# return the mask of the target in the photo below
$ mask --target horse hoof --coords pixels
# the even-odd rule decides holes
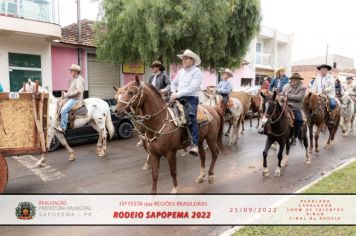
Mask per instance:
[[[151,168],[150,164],[146,162],[142,167],[142,170],[147,170]]]
[[[47,164],[41,161],[39,161],[36,163],[36,167],[43,167],[47,166]]]
[[[213,184],[215,179],[215,176],[213,175],[209,175],[208,179],[208,183],[211,184]]]
[[[205,178],[203,177],[198,177],[196,181],[198,184],[205,182]]]
[[[282,161],[281,165],[282,167],[286,167],[288,165],[288,161]]]
[[[306,159],[305,162],[305,163],[309,165],[310,163],[311,165],[311,160],[310,159]]]
[[[176,194],[178,191],[178,187],[173,187],[172,191],[171,192],[172,194]]]
[[[74,155],[70,155],[68,159],[70,161],[74,161],[75,159],[75,155],[73,154]]]
[[[225,136],[229,136],[229,133],[225,133]]]
[[[269,177],[269,171],[263,171],[263,176],[265,177]]]
[[[318,153],[321,151],[319,149],[315,149],[315,152]]]
[[[206,146],[205,145],[204,150],[208,150],[209,148],[210,147]]]
[[[275,177],[280,177],[281,175],[281,174],[280,170],[276,170],[274,174]]]

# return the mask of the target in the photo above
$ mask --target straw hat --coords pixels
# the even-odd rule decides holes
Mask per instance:
[[[282,68],[277,68],[279,69],[275,70],[275,74],[278,74],[283,71],[284,72],[287,70],[283,67],[280,67]]]
[[[188,49],[186,49],[183,54],[179,54],[177,55],[179,58],[183,60],[183,57],[188,57],[193,58],[195,62],[194,63],[195,66],[199,66],[201,64],[201,60],[199,56],[200,55],[198,55],[192,51]]]
[[[70,67],[69,69],[68,67],[68,70],[81,72],[81,70],[80,66],[76,64],[72,64]]]
[[[223,72],[224,73],[228,74],[229,77],[233,77],[233,72],[229,69],[226,68]]]

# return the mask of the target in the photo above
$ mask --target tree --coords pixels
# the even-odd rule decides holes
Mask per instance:
[[[188,48],[199,54],[202,59],[202,66],[221,67],[234,67],[239,65],[249,46],[250,42],[259,31],[261,18],[260,13],[260,0],[152,0],[148,1],[136,0],[103,0],[104,15],[98,28],[106,27],[106,30],[97,30],[97,51],[100,58],[106,61],[133,62],[143,61],[149,62],[160,57],[166,63],[173,63],[177,61],[177,54]]]

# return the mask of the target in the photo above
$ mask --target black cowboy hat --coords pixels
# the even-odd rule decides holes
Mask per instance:
[[[349,76],[345,79],[348,80],[353,80],[353,77],[351,76]]]
[[[320,68],[325,68],[329,71],[333,69],[332,68],[331,66],[326,64],[323,64],[317,67],[318,70],[322,69]]]
[[[290,76],[290,81],[291,79],[304,80],[299,73],[293,73],[291,77]]]

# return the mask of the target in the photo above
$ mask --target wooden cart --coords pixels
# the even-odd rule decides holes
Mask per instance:
[[[24,93],[0,93],[0,193],[3,192],[7,184],[8,178],[8,169],[5,156],[28,154],[36,154],[40,153],[44,154],[46,151],[46,147],[45,143],[47,130],[47,114],[48,94]]]
[[[250,108],[251,97],[254,96],[250,94],[245,92],[231,92],[230,97],[233,97],[239,99],[243,107],[243,113],[245,116],[248,112]]]

